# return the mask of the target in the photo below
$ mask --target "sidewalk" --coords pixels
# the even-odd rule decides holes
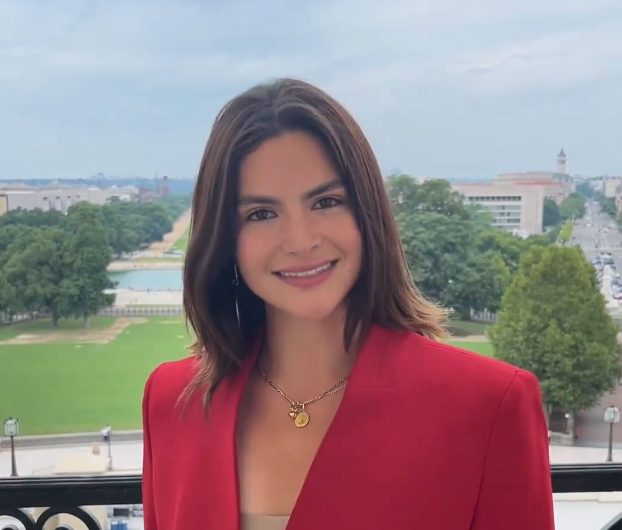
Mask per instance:
[[[33,436],[20,436],[15,438],[15,448],[41,448],[74,445],[82,445],[96,443],[102,444],[102,437],[100,432],[93,432],[91,433],[78,433],[51,435]],[[142,430],[135,430],[131,431],[113,431],[111,440],[114,442],[131,442],[142,441],[143,437]],[[10,446],[10,442],[8,438],[0,437],[0,452],[7,450]]]

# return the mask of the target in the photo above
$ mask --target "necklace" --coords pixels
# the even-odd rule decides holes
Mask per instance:
[[[263,379],[278,393],[286,400],[290,403],[289,417],[293,420],[295,426],[299,428],[304,428],[310,423],[310,415],[307,409],[307,406],[319,401],[324,398],[336,393],[346,388],[349,376],[344,377],[326,391],[311,399],[303,402],[293,400],[289,397],[273,382],[269,378],[265,372],[260,361],[259,365]]]

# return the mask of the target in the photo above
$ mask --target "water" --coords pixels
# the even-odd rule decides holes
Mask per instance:
[[[179,268],[178,270],[141,270],[118,272],[110,272],[108,277],[112,280],[118,282],[118,289],[151,290],[165,291],[169,290],[178,291],[182,290],[182,272]]]

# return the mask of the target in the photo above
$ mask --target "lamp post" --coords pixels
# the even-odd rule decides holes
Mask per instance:
[[[110,425],[106,425],[102,430],[102,436],[105,443],[106,441],[108,448],[108,466],[107,464],[108,471],[112,471],[113,467],[111,447],[111,429]]]
[[[4,421],[4,436],[9,437],[10,441],[11,455],[11,477],[18,477],[16,462],[14,438],[19,435],[19,420],[15,418],[9,418]]]
[[[607,455],[606,462],[612,462],[613,460],[612,456],[613,438],[613,424],[620,422],[620,409],[614,406],[610,406],[605,409],[604,414],[604,421],[609,423],[609,431],[608,450]]]

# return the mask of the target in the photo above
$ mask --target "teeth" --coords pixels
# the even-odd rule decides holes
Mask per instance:
[[[280,272],[279,274],[284,277],[310,277],[318,274],[327,270],[331,268],[332,264],[333,263],[329,263],[324,266],[313,269],[308,271],[300,272]]]

